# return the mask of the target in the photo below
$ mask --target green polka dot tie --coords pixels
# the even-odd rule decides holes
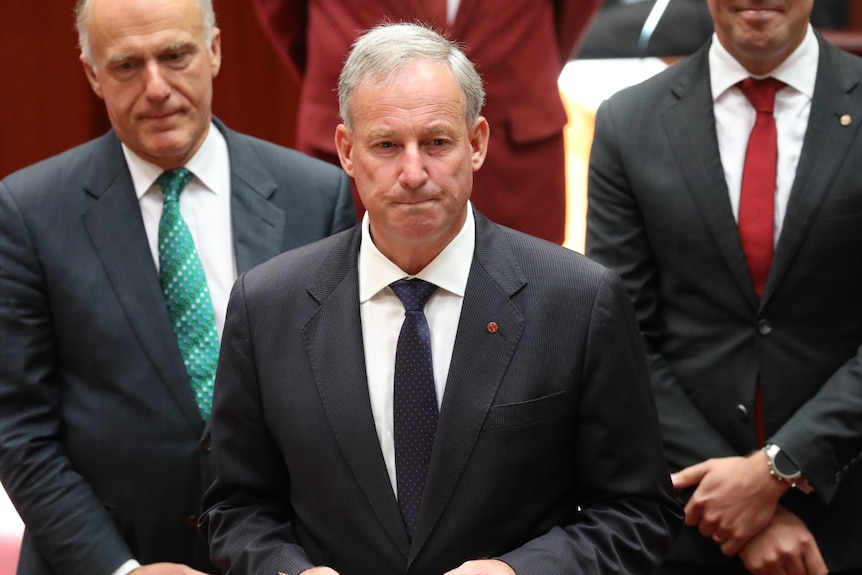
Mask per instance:
[[[179,195],[193,176],[185,167],[163,172],[156,181],[162,188],[164,199],[163,211],[159,224],[159,236],[158,243],[161,287],[164,293],[169,315],[202,417],[206,421],[210,414],[219,347],[218,336],[211,299],[204,271],[189,230],[180,213],[179,204]]]

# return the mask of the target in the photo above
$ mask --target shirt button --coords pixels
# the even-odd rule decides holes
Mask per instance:
[[[771,322],[765,319],[760,319],[757,323],[757,330],[760,335],[770,335],[772,328]]]

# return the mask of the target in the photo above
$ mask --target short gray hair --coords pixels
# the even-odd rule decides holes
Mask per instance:
[[[88,13],[92,0],[78,0],[75,7],[76,25],[78,36],[80,49],[85,58],[90,65],[94,66],[88,32]],[[202,17],[206,45],[211,48],[216,26],[216,19],[214,10],[212,0],[196,0]]]
[[[448,40],[433,30],[423,25],[406,23],[386,23],[373,28],[355,42],[341,72],[338,83],[339,111],[346,128],[352,130],[352,101],[358,87],[366,78],[380,83],[392,80],[410,64],[416,61],[438,62],[449,68],[465,97],[465,118],[468,126],[472,125],[479,117],[485,102],[485,94],[481,79],[474,66],[468,59],[458,45]]]

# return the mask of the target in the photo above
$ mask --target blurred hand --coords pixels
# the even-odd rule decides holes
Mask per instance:
[[[488,560],[477,560],[465,562],[457,568],[448,572],[443,575],[516,575],[510,566],[502,561],[494,559]]]
[[[336,571],[328,567],[315,567],[304,571],[299,574],[301,575],[339,575]],[[285,574],[279,573],[279,575],[283,575]]]
[[[698,485],[685,508],[685,523],[690,526],[697,526],[701,534],[719,544],[726,555],[735,555],[748,541],[768,524],[774,513],[779,499],[789,488],[789,484],[775,480],[768,472],[767,457],[761,450],[748,457],[732,457],[711,459],[684,469],[671,476],[675,488],[682,488]]]
[[[809,530],[799,518],[789,511],[779,506],[769,524],[740,550],[739,555],[748,570],[755,575],[827,575],[828,571],[818,546]]]

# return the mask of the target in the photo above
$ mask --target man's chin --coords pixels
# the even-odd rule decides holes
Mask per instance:
[[[191,146],[187,138],[169,137],[163,134],[156,138],[153,138],[146,142],[140,154],[146,159],[166,169],[180,166],[190,159],[191,154],[189,153]]]

